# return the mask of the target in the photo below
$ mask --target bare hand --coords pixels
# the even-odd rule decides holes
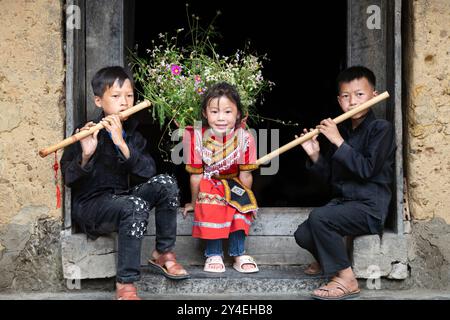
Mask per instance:
[[[111,133],[111,137],[114,144],[118,146],[124,143],[125,143],[122,133],[122,124],[118,115],[110,115],[104,118],[103,118],[101,122],[109,133]]]
[[[189,212],[193,212],[194,210],[194,206],[195,208],[194,204],[190,203],[186,203],[186,204],[183,210],[182,214],[184,219],[186,219],[187,216]]]
[[[82,149],[82,154],[83,158],[85,158],[89,159],[94,153],[96,149],[98,144],[98,140],[97,138],[99,131],[100,130],[96,130],[93,134],[86,137],[80,140],[80,142]],[[91,121],[92,122],[88,122],[85,126],[80,129],[77,129],[76,132],[77,133],[81,131],[85,131],[90,130],[90,128],[96,125]]]
[[[319,125],[316,127],[320,132],[321,133],[325,135],[330,142],[334,144],[338,147],[344,142],[344,140],[340,134],[335,122],[330,118],[321,121]]]
[[[319,142],[317,141],[318,135],[315,135],[314,137],[302,143],[301,145],[309,157],[315,162],[319,156],[320,148]],[[303,133],[300,135],[303,136],[309,131],[307,129],[303,129]],[[296,139],[297,138],[299,136],[295,135]],[[314,129],[310,129],[311,132]]]

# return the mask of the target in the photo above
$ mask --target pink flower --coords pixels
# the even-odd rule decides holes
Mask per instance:
[[[171,66],[171,71],[173,75],[179,75],[181,72],[181,67],[177,65],[173,64]]]
[[[201,95],[205,92],[205,89],[200,87],[196,89],[197,93]]]
[[[197,83],[201,82],[201,77],[199,75],[195,75],[195,83]]]

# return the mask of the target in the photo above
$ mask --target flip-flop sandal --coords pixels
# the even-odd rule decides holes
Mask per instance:
[[[247,255],[241,255],[243,256],[236,257],[236,260],[233,265],[233,268],[239,272],[244,273],[254,273],[259,272],[259,269],[255,261],[251,256]],[[250,264],[254,265],[254,268],[250,269],[244,269],[241,267],[245,264]]]
[[[353,299],[358,297],[360,293],[360,290],[358,289],[354,291],[351,291],[345,286],[341,283],[335,280],[331,280],[327,285],[320,288],[319,289],[319,290],[328,292],[328,296],[320,296],[313,293],[311,295],[312,298],[322,300],[340,300]],[[332,290],[341,290],[343,294],[338,296],[330,296],[329,293]],[[333,285],[332,283],[336,283],[338,285]]]
[[[223,260],[221,256],[210,256],[212,257],[208,257],[205,262],[204,269],[202,269],[206,272],[218,273],[222,273],[225,272],[225,266],[223,262]],[[222,266],[219,268],[213,268],[212,265],[214,264],[219,264]]]
[[[180,271],[185,269],[181,265],[176,262],[176,258],[174,252],[166,252],[168,253],[161,254],[158,259],[149,259],[148,261],[151,268],[158,273],[163,274],[167,278],[173,280],[181,280],[190,278],[190,274],[177,274],[172,272]],[[168,269],[165,265],[166,261],[171,261],[175,264]]]

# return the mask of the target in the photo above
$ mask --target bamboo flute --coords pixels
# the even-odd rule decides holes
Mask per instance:
[[[63,140],[58,143],[48,147],[39,151],[39,155],[44,158],[49,154],[54,152],[65,147],[74,143],[92,134],[96,131],[104,128],[103,124],[99,123],[94,126],[89,129],[90,130],[81,131]],[[151,104],[148,100],[144,100],[144,101],[126,110],[119,113],[119,116],[121,120],[130,116],[135,113],[151,106]]]
[[[257,160],[256,164],[259,166],[265,163],[296,146],[301,144],[306,141],[312,138],[320,133],[318,129],[315,129],[301,136],[279,148],[264,156]],[[371,107],[377,103],[389,97],[389,93],[386,91],[382,93],[363,103],[359,106],[349,111],[342,114],[334,119],[332,120],[337,124],[338,124],[350,118],[354,115]]]

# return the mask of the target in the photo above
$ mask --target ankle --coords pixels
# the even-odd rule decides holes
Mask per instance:
[[[159,256],[162,254],[160,253],[155,249],[154,249],[151,254],[152,258],[156,259],[160,257]]]
[[[134,283],[124,283],[116,282],[116,289],[121,289],[126,286],[130,286],[128,285],[134,286]]]
[[[351,270],[351,267],[344,269],[338,272],[336,276],[340,278],[346,280],[344,281],[352,282],[357,281],[352,269]]]

